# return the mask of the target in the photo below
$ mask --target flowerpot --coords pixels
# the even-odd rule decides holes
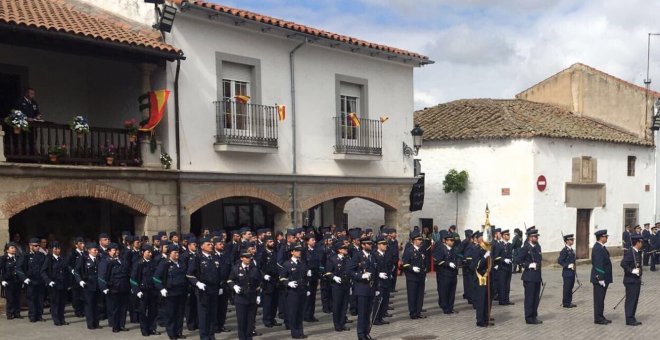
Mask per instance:
[[[110,166],[113,165],[114,159],[114,157],[106,157],[106,164]]]
[[[50,161],[54,163],[57,162],[58,156],[54,154],[50,154],[49,157]]]
[[[21,132],[21,128],[15,127],[13,129],[14,134],[20,134]]]
[[[137,141],[137,135],[128,135],[129,142],[134,143]]]

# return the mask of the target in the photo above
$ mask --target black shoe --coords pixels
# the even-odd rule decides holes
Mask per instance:
[[[421,309],[422,314],[423,313],[426,313],[428,311],[425,309]]]
[[[24,317],[19,314],[15,314],[14,317],[14,318],[19,319],[23,319]]]
[[[488,327],[488,324],[484,323],[477,323],[475,324],[479,327]]]
[[[225,327],[220,327],[219,330],[219,332],[230,332],[231,330]],[[276,325],[278,324],[273,324]],[[280,323],[279,325],[281,325]]]
[[[637,326],[642,324],[642,323],[638,321],[635,321],[631,322],[626,322],[626,325],[633,326]]]
[[[304,319],[305,322],[318,322],[319,320],[313,317],[314,318]]]
[[[335,331],[340,332],[344,331],[348,331],[351,329],[349,328],[344,326],[343,328],[335,328]]]
[[[188,338],[184,335],[180,334],[181,335],[177,335],[177,339],[184,339]]]
[[[71,323],[67,322],[62,322],[61,325],[68,325]]]
[[[422,314],[420,314],[417,316],[419,319],[423,319],[427,318],[427,316]]]
[[[251,333],[251,336],[261,336],[262,334],[258,332],[255,330],[254,329]]]
[[[118,329],[112,329],[113,334],[114,333],[117,333],[121,331]]]
[[[353,316],[357,316],[357,312],[350,312],[350,315]]]
[[[612,320],[606,319],[604,320],[608,323],[612,323]]]
[[[269,328],[273,328],[273,325],[271,324],[264,324],[264,327]],[[221,332],[219,331],[219,330],[215,332],[217,333]]]
[[[605,320],[598,320],[593,322],[596,324],[604,325],[608,325],[610,323]]]
[[[141,332],[142,336],[146,337],[152,335],[149,333],[145,332]]]
[[[352,323],[355,321],[351,320],[348,320],[348,319],[344,322],[347,323]]]
[[[128,329],[124,327],[123,327],[118,330],[123,331],[128,331],[131,329]]]
[[[14,316],[12,315],[7,315],[7,319],[10,320],[14,319]]]
[[[394,315],[387,313],[386,314],[385,312],[384,317],[391,317]]]
[[[542,324],[542,321],[537,319],[532,319],[534,320],[527,320],[526,323],[529,324]]]
[[[154,330],[149,333],[152,335],[159,335],[162,333],[158,332],[160,331]]]
[[[394,310],[394,308],[392,307],[388,307],[387,310]]]

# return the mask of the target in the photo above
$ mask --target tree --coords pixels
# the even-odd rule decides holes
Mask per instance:
[[[456,207],[455,224],[458,225],[457,219],[458,215],[459,204],[458,202],[459,194],[464,192],[466,190],[469,174],[464,170],[460,172],[452,168],[447,174],[443,182],[443,189],[445,193],[456,193]]]

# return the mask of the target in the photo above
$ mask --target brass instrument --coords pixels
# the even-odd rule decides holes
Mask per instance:
[[[485,212],[486,218],[483,226],[482,227],[482,234],[483,232],[482,240],[479,245],[483,249],[490,252],[492,248],[493,237],[492,230],[489,219],[490,212],[487,204]],[[486,272],[482,275],[476,269],[475,272],[478,280],[478,284],[481,286],[487,285],[488,277],[492,267],[492,262],[491,257],[486,259],[487,263],[487,268]]]

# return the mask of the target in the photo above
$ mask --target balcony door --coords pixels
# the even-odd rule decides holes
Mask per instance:
[[[350,118],[349,119],[349,114],[354,113],[359,120],[360,116],[359,108],[359,104],[360,97],[353,95],[341,95],[340,99],[341,103],[340,109],[342,126],[341,127],[341,135],[343,139],[347,139],[352,140],[356,139],[357,135],[357,128]]]
[[[238,96],[250,96],[250,86],[249,82],[237,80],[223,79],[223,101],[225,117],[223,124],[224,124],[224,128],[228,134],[233,134],[242,131],[246,132],[250,130],[249,104],[243,103],[235,99]]]

